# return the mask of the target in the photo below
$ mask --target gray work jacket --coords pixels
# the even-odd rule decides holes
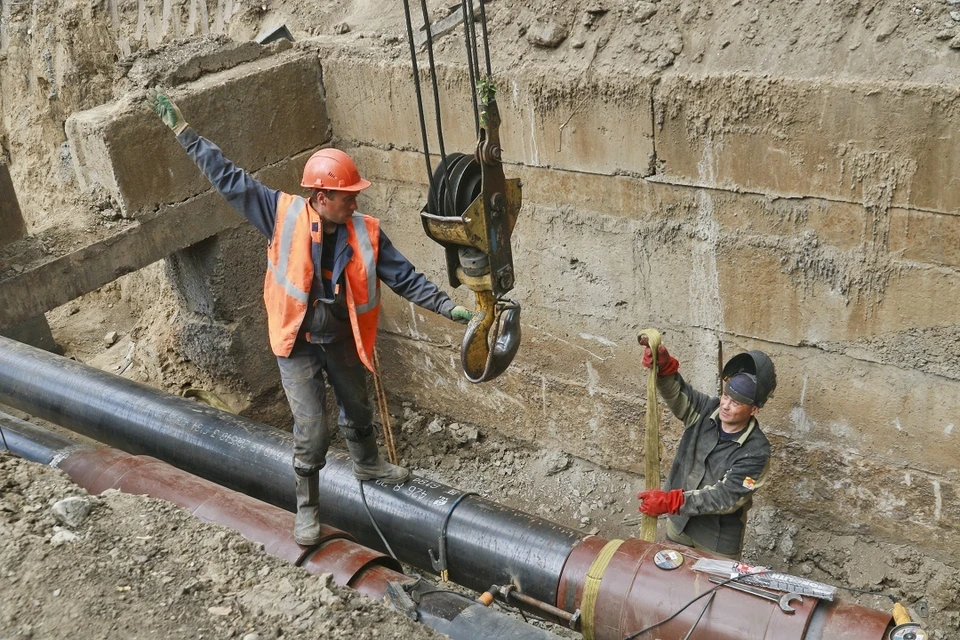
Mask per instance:
[[[764,484],[769,464],[770,446],[756,419],[752,418],[736,439],[720,440],[719,398],[706,395],[692,388],[679,374],[658,378],[658,390],[673,414],[683,422],[685,428],[664,489],[683,489],[685,501],[678,514],[670,517],[671,524],[703,547],[727,555],[737,555],[741,552],[747,512],[752,505],[753,492]]]

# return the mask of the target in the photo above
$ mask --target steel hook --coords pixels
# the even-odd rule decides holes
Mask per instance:
[[[519,348],[521,336],[520,321],[520,305],[512,300],[495,300],[489,291],[477,292],[478,310],[466,329],[461,346],[461,363],[465,376],[470,382],[477,383],[491,380],[503,373],[510,364]]]

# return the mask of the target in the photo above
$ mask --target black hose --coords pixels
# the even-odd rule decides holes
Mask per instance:
[[[461,0],[464,28],[465,48],[467,56],[467,64],[469,72],[469,76],[475,125],[475,135],[479,137],[480,130],[479,115],[479,105],[477,93],[477,77],[475,73],[476,58],[478,54],[476,50],[476,43],[471,41],[471,32],[467,25],[473,21],[472,6],[468,12],[468,0]]]
[[[682,640],[689,640],[693,633],[696,628],[699,624],[708,607],[710,606],[714,599],[716,594],[714,591],[710,596],[697,618],[687,633]]]
[[[492,74],[487,25],[485,10],[485,5],[487,0],[479,0],[481,16],[481,24],[485,56],[486,73],[488,77],[493,75]]]
[[[440,151],[442,165],[446,166],[446,156],[441,118],[441,113],[439,91],[433,49],[433,42],[430,22],[427,8],[425,0],[421,0],[420,4],[422,12],[426,37],[427,51],[431,78],[431,82],[434,101],[437,137]],[[447,193],[449,194],[449,180],[444,173],[445,184]]]
[[[464,24],[464,29],[470,31],[471,50],[473,51],[473,64],[472,73],[478,78],[480,77],[479,56],[479,52],[476,31],[475,21],[473,20],[474,10],[473,0],[466,0],[468,5],[471,18],[469,22]]]
[[[367,503],[363,483],[363,481],[358,480],[358,484],[360,489],[360,494],[364,509],[367,514],[372,525],[383,543],[389,554],[394,560],[399,560],[380,529],[372,512],[371,512]]]

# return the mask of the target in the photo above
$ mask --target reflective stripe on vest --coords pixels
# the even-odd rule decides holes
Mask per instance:
[[[288,357],[292,350],[306,312],[313,279],[312,242],[311,229],[313,221],[319,225],[320,218],[303,198],[282,192],[278,200],[275,225],[271,239],[267,247],[267,268],[264,275],[264,301],[266,308],[271,349],[277,356]]]
[[[376,272],[379,247],[379,224],[376,219],[355,212],[346,226],[347,241],[352,250],[352,255],[345,269],[346,281],[346,301],[359,357],[363,363],[370,371],[374,371],[374,352],[379,314],[379,280]]]
[[[294,237],[297,220],[306,207],[306,202],[302,197],[296,196],[291,204],[284,217],[278,247],[278,261],[277,265],[272,264],[268,255],[268,270],[272,273],[274,281],[291,297],[300,302],[307,304],[309,296],[309,290],[303,291],[288,279],[287,274],[290,258],[291,248]]]
[[[350,223],[356,235],[357,241],[357,249],[360,253],[359,257],[365,265],[367,289],[367,302],[356,306],[357,315],[361,315],[375,308],[379,303],[380,296],[376,271],[376,258],[363,215],[353,214]]]

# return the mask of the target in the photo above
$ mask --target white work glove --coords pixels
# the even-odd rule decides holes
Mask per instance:
[[[468,324],[474,315],[471,311],[460,305],[458,305],[451,309],[450,315],[452,320],[460,324]]]
[[[162,93],[157,93],[151,92],[148,96],[148,100],[152,108],[168,127],[178,136],[189,126],[178,107],[169,97]]]

